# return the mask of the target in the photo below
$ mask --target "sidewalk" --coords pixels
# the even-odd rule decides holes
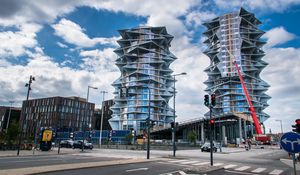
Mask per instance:
[[[36,156],[45,155],[57,155],[58,153],[58,152],[57,148],[55,148],[49,151],[43,151],[35,150],[33,155],[33,150],[20,150],[19,156],[27,156],[38,155]],[[9,150],[7,151],[0,151],[0,157],[6,157],[13,156],[17,156],[17,150]],[[60,150],[60,154],[70,154],[79,152],[79,150],[67,149],[61,148]]]
[[[107,161],[95,162],[79,163],[69,164],[55,165],[43,166],[35,167],[31,167],[15,169],[0,170],[0,175],[17,175],[32,174],[36,174],[49,172],[58,171],[69,170],[86,168],[97,167],[126,164],[138,163],[154,161],[157,161],[158,159],[147,160],[145,159],[131,159],[127,160],[119,160]]]

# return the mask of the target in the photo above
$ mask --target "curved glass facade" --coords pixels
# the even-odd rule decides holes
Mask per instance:
[[[113,112],[112,117],[109,122],[113,130],[122,130],[133,129],[138,132],[140,132],[146,128],[146,120],[149,115],[149,106],[150,108],[150,119],[155,122],[155,127],[165,127],[173,118],[173,109],[170,108],[168,104],[169,100],[173,95],[173,80],[171,75],[173,71],[169,68],[170,64],[177,58],[169,51],[170,43],[173,38],[174,37],[168,34],[165,27],[140,27],[136,28],[122,30],[118,31],[123,39],[118,40],[120,47],[114,51],[118,56],[116,63],[122,75],[112,84],[115,88],[114,97],[115,104],[110,108]]]
[[[204,83],[208,86],[206,92],[211,93],[215,93],[217,97],[217,104],[214,108],[214,115],[219,116],[234,115],[240,113],[250,116],[249,107],[242,88],[234,62],[236,61],[240,69],[250,96],[253,105],[259,118],[260,122],[264,122],[270,116],[262,111],[268,106],[267,101],[271,98],[265,94],[269,86],[269,85],[260,78],[260,73],[268,64],[262,60],[264,53],[261,47],[266,43],[260,39],[264,32],[259,29],[258,25],[262,23],[251,13],[242,8],[238,11],[223,15],[203,24],[208,28],[204,33],[207,38],[204,42],[209,47],[203,52],[211,59],[211,65],[204,70],[208,75],[208,79]],[[229,52],[233,55],[235,60],[230,56]]]

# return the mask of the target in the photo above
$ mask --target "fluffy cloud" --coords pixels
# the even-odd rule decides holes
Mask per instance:
[[[300,104],[299,98],[300,98],[299,88],[300,86],[299,76],[300,72],[300,61],[299,63],[300,55],[300,49],[292,48],[273,48],[266,50],[266,55],[264,59],[270,65],[262,72],[262,78],[271,85],[270,89],[266,92],[273,98],[269,101],[270,107],[266,108],[265,112],[271,115],[271,119],[266,121],[266,126],[270,128],[278,128],[274,131],[279,132],[280,124],[274,120],[278,119],[282,120],[285,131],[287,131],[286,129],[292,127],[290,126],[296,118],[299,118],[300,110],[299,108]]]
[[[41,28],[41,26],[36,24],[29,23],[25,24],[19,25],[17,31],[8,31],[0,32],[0,40],[3,42],[0,42],[0,57],[6,58],[7,57],[17,57],[25,54],[27,49],[30,48],[34,48],[38,43],[36,40],[36,32],[38,32]]]
[[[219,8],[224,9],[229,9],[236,8],[245,7],[248,9],[254,9],[265,10],[265,13],[267,13],[271,11],[282,12],[287,9],[291,6],[300,4],[300,1],[296,0],[246,0],[242,1],[238,0],[231,0],[229,4],[227,0],[215,0],[215,3]]]
[[[86,70],[97,72],[103,72],[112,71],[116,72],[118,69],[116,65],[115,66],[116,54],[112,51],[115,49],[111,48],[107,48],[103,50],[96,49],[94,50],[88,50],[82,51],[80,52],[80,56],[83,57],[83,64],[79,65]],[[112,82],[108,83],[111,84],[111,83]]]
[[[52,59],[42,54],[35,54],[34,57],[29,60],[27,64],[23,66],[19,65],[1,67],[0,72],[1,75],[6,75],[1,77],[0,84],[1,89],[0,98],[0,103],[4,104],[7,103],[7,99],[14,99],[19,106],[24,99],[25,101],[26,89],[24,86],[27,81],[28,81],[29,75],[33,75],[35,77],[36,81],[33,82],[32,87],[31,98],[40,98],[48,96],[77,96],[86,97],[86,89],[88,85],[92,85],[97,87],[101,90],[105,90],[112,92],[113,89],[108,82],[111,82],[117,78],[118,73],[109,71],[98,73],[100,72],[89,72],[85,70],[75,70],[68,67],[62,67],[58,64],[52,61]],[[95,91],[91,92],[90,97],[90,101],[99,104],[100,92]],[[110,93],[109,98],[113,97]]]
[[[70,44],[73,44],[80,47],[92,47],[96,45],[97,44],[108,45],[106,44],[112,45],[116,45],[116,41],[117,39],[116,37],[110,38],[90,38],[84,33],[84,29],[83,29],[77,24],[69,20],[63,18],[57,24],[53,24],[52,27],[54,28],[55,32],[56,35],[62,37],[65,41],[66,42]]]
[[[281,26],[272,29],[266,32],[264,36],[263,37],[267,39],[267,43],[266,46],[268,47],[272,47],[277,45],[282,44],[291,40],[295,38],[296,36],[293,34],[288,32],[284,29],[285,28]]]

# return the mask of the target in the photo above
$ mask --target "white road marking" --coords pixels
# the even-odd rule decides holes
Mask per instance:
[[[202,162],[200,163],[192,164],[197,166],[198,165],[205,165],[211,163],[209,162]]]
[[[251,172],[255,173],[259,173],[264,171],[265,170],[267,169],[265,168],[258,168],[252,171]]]
[[[278,175],[282,173],[283,171],[284,170],[280,170],[276,169],[274,170],[268,174],[272,175]]]
[[[167,161],[171,163],[176,163],[188,161],[189,160],[174,160],[172,161]]]
[[[239,174],[252,175],[258,175],[256,174],[245,172],[235,171],[225,170],[225,172],[229,172],[233,174]]]
[[[234,170],[238,171],[242,171],[246,170],[250,168],[250,166],[243,166]]]
[[[224,164],[225,163],[218,163],[214,164],[214,166],[220,166]]]
[[[186,165],[187,164],[192,164],[200,162],[198,161],[188,161],[186,162],[180,162],[180,164],[182,164]]]
[[[149,169],[147,168],[136,168],[138,169],[134,169],[126,170],[126,172],[130,172],[139,171],[145,171]]]
[[[237,166],[238,165],[231,164],[229,165],[224,166],[224,169],[227,169],[232,168]]]

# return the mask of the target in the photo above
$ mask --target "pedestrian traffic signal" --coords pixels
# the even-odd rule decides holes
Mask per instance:
[[[204,95],[204,104],[205,106],[209,106],[209,95]]]
[[[212,94],[211,97],[211,105],[214,106],[216,105],[216,98],[215,94]]]
[[[171,128],[173,129],[174,128],[174,124],[176,123],[172,122],[171,123]]]
[[[296,119],[295,122],[296,124],[291,126],[294,128],[296,128],[292,130],[295,131],[293,132],[300,133],[300,119]]]
[[[208,122],[212,125],[215,124],[215,120],[213,119],[212,119]]]

